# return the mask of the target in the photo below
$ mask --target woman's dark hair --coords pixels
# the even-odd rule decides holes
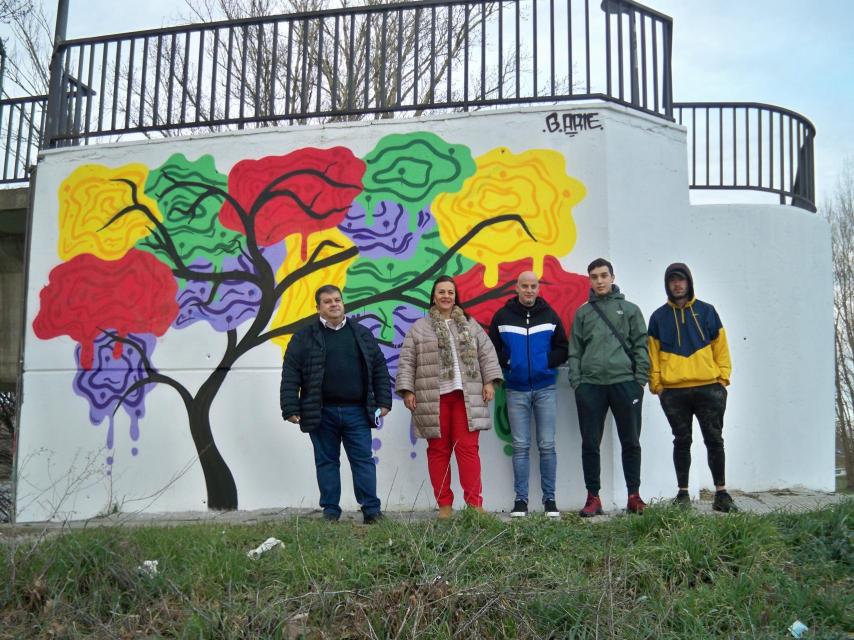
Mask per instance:
[[[434,298],[436,289],[439,284],[445,282],[449,282],[454,285],[455,293],[455,305],[462,308],[462,302],[459,294],[459,290],[453,278],[446,275],[442,275],[437,278],[434,283],[430,292],[429,303],[430,309],[435,305]],[[465,318],[469,318],[469,314],[464,311]]]

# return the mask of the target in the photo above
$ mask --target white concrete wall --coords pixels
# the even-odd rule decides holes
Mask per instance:
[[[553,109],[535,108],[433,118],[286,129],[70,149],[46,153],[39,164],[30,263],[23,405],[18,457],[17,514],[18,521],[89,517],[113,508],[158,512],[206,509],[207,494],[184,407],[174,389],[159,383],[147,396],[138,440],[131,440],[126,413],[116,412],[114,447],[105,450],[106,422],[90,421],[88,402],[73,391],[75,341],[66,336],[42,340],[31,329],[40,308],[39,294],[58,263],[58,190],[75,168],[92,163],[115,168],[133,161],[154,169],[176,152],[193,159],[209,153],[224,174],[239,160],[284,154],[305,147],[345,146],[363,158],[383,136],[429,130],[451,144],[465,144],[475,159],[500,145],[517,154],[530,150],[557,150],[565,157],[567,174],[582,183],[587,194],[570,212],[578,237],[570,252],[557,256],[565,271],[585,274],[588,261],[602,255],[615,263],[617,283],[647,316],[664,301],[662,274],[667,263],[685,260],[694,271],[698,296],[716,305],[730,337],[734,368],[726,430],[729,484],[734,488],[754,490],[798,485],[833,490],[833,447],[831,281],[829,235],[823,220],[794,208],[774,206],[691,207],[688,203],[685,132],[678,126],[615,107],[597,104],[559,108],[557,115],[595,113],[599,127],[568,134],[549,131]],[[281,419],[277,400],[281,349],[269,342],[247,353],[233,366],[210,411],[214,439],[234,477],[241,510],[268,507],[316,507],[318,498],[309,438]],[[408,411],[397,401],[379,436],[378,491],[386,509],[433,508],[423,441],[411,442]],[[202,322],[157,338],[153,364],[195,393],[225,352],[225,337]],[[564,371],[558,384],[558,504],[562,509],[579,508],[584,499],[577,418]],[[643,496],[669,496],[674,489],[669,430],[654,395],[646,394],[644,414]],[[481,436],[485,507],[496,510],[510,508],[513,499],[511,462],[503,441],[491,432]],[[607,507],[623,506],[626,497],[615,434],[609,425],[603,444],[603,495]],[[692,490],[711,484],[701,443],[696,446]],[[346,461],[342,461],[342,508],[355,509]],[[536,455],[532,456],[531,502],[539,502]],[[462,501],[454,470],[454,491]]]
[[[833,361],[832,274],[828,225],[821,217],[800,209],[775,205],[706,205],[690,207],[683,227],[674,229],[674,237],[690,237],[697,245],[672,250],[667,261],[684,258],[694,270],[697,297],[714,303],[726,328],[734,364],[725,427],[728,481],[732,486],[753,491],[796,486],[834,491],[834,378]],[[692,477],[700,486],[711,486],[711,477],[704,465],[705,451],[694,443]]]

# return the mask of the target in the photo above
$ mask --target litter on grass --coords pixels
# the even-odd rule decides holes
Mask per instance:
[[[247,556],[251,559],[257,559],[263,554],[272,549],[283,544],[282,541],[274,537],[270,537],[257,547],[247,552]]]

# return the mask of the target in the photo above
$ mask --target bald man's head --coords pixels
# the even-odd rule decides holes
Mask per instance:
[[[518,300],[523,306],[530,307],[534,305],[539,292],[539,280],[536,274],[532,271],[525,271],[518,276],[516,284],[516,289]]]

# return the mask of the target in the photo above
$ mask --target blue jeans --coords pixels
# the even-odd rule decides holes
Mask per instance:
[[[506,397],[508,417],[512,434],[514,485],[517,500],[528,501],[529,476],[530,471],[529,452],[531,441],[531,419],[532,411],[535,419],[540,463],[541,485],[543,502],[555,499],[556,467],[555,433],[556,401],[555,386],[531,391],[517,391],[506,388]]]
[[[340,449],[343,444],[352,472],[355,497],[366,517],[380,512],[380,501],[376,494],[376,468],[373,460],[371,444],[372,440],[371,431],[364,406],[351,405],[323,406],[320,426],[309,434],[313,445],[317,478],[320,494],[320,504],[325,515],[337,518],[342,513],[339,504],[341,491],[340,470]]]

